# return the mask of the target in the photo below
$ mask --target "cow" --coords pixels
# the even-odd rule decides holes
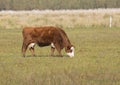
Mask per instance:
[[[22,52],[23,57],[25,57],[25,54],[28,47],[34,57],[35,55],[34,49],[35,45],[37,45],[41,47],[47,46],[51,45],[51,56],[55,55],[54,54],[55,48],[58,52],[60,57],[61,55],[62,57],[61,51],[64,47],[65,49],[65,51],[69,57],[74,57],[74,47],[71,43],[67,35],[64,31],[63,29],[57,27],[51,26],[46,26],[42,27],[24,27],[22,32],[23,36],[23,39]]]

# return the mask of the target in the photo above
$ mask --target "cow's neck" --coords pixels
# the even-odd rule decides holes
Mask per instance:
[[[64,41],[64,46],[66,50],[69,45],[70,48],[71,44],[68,38],[65,38]]]
[[[61,33],[62,39],[63,37],[63,44],[64,42],[63,46],[65,47],[66,50],[68,46],[71,46],[70,40],[69,39],[65,33]]]

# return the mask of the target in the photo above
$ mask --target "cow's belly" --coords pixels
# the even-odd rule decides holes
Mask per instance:
[[[36,44],[41,47],[48,46],[52,43],[43,43],[40,42]]]

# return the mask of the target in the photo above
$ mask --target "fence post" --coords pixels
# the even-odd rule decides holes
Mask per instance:
[[[111,29],[112,25],[112,16],[110,16],[110,21],[109,26]]]

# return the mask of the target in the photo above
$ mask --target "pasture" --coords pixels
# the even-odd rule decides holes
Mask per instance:
[[[11,15],[5,14],[5,16],[1,14],[0,19],[1,17],[0,30],[0,85],[120,85],[120,31],[118,22],[119,24],[119,19],[115,20],[114,27],[111,28],[107,27],[107,24],[99,25],[91,22],[87,23],[91,25],[87,26],[79,25],[73,23],[72,26],[68,27],[66,26],[67,22],[65,24],[62,22],[64,18],[60,19],[63,24],[62,27],[64,29],[68,36],[72,44],[74,44],[75,48],[75,57],[71,58],[68,57],[67,58],[63,48],[62,53],[65,57],[59,57],[57,56],[57,52],[55,52],[56,56],[53,57],[49,56],[50,52],[50,47],[46,47],[40,48],[37,45],[35,49],[36,55],[36,57],[31,56],[31,54],[27,49],[27,54],[26,52],[27,57],[25,58],[21,57],[22,36],[21,31],[22,33],[22,29],[19,29],[23,26],[22,22],[23,23],[27,25],[31,25],[33,24],[29,24],[33,22],[35,23],[33,19],[28,23],[24,23],[26,18],[31,17],[29,16],[34,17],[36,15],[32,15],[21,17],[22,15],[18,14],[13,17],[12,13]],[[47,22],[42,25],[49,23],[48,17],[46,17]],[[15,20],[18,15],[19,17],[18,21]],[[106,14],[106,18],[104,15],[105,20],[109,14]],[[116,15],[112,17],[119,16],[118,12],[117,15]],[[8,19],[6,22],[3,20],[7,20]],[[34,26],[38,26],[38,24],[36,25]],[[37,19],[36,16],[35,19]]]

